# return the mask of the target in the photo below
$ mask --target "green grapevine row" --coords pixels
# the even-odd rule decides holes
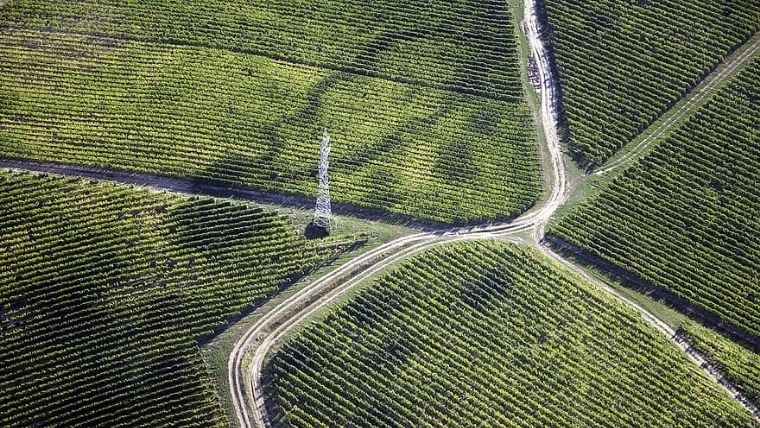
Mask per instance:
[[[727,86],[722,89],[669,137],[656,143],[655,149],[587,200],[565,213],[551,225],[550,232],[634,274],[650,283],[668,290],[750,334],[760,338],[760,283],[756,272],[760,262],[760,163],[760,89],[760,58],[756,58]]]
[[[289,339],[270,361],[265,371],[267,401],[276,426],[305,427],[559,426],[735,426],[751,424],[751,416],[734,403],[706,378],[671,344],[630,309],[559,266],[534,249],[490,241],[460,243],[436,248],[413,258],[378,279],[344,305],[333,309]]]
[[[0,156],[94,165],[211,180],[266,190],[313,195],[322,127],[328,127],[332,142],[330,179],[333,200],[443,222],[454,222],[511,216],[529,208],[541,194],[541,182],[535,131],[528,106],[383,80],[274,61],[266,58],[211,49],[124,41],[96,37],[0,29]]]
[[[760,401],[760,355],[745,347],[735,343],[716,332],[693,322],[687,322],[679,330],[707,359],[718,366],[726,377],[730,379],[749,398],[756,402]]]
[[[222,2],[211,0],[196,0],[191,3],[179,0],[159,0],[132,2],[113,0],[41,1],[15,0],[0,10],[0,21],[18,27],[104,35],[154,42],[210,47],[258,54],[274,58],[370,76],[375,76],[511,101],[521,101],[523,92],[516,63],[516,40],[514,23],[506,2],[497,0],[473,1],[378,0],[366,1],[355,0],[296,2],[289,0],[233,0]]]
[[[570,145],[584,161],[599,165],[652,123],[670,106],[679,100],[728,54],[760,28],[760,0],[664,0],[660,1],[596,0],[580,2],[576,0],[545,0],[552,41],[563,93],[563,105],[570,135]]]
[[[225,426],[226,420],[198,351],[197,341],[210,335],[230,317],[266,298],[342,248],[326,243],[324,249],[297,236],[289,220],[259,208],[202,198],[183,198],[118,186],[36,175],[2,172],[0,176],[0,386],[0,427],[61,426]]]

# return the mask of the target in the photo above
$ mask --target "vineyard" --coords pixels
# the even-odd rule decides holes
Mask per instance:
[[[588,199],[567,212],[550,226],[550,232],[632,273],[647,282],[669,291],[755,337],[760,339],[760,288],[756,269],[760,262],[760,193],[757,185],[760,181],[758,131],[760,123],[760,58],[756,57],[730,84],[722,89],[673,134],[658,143],[654,150]]]
[[[551,30],[549,35],[556,59],[563,95],[562,99],[572,148],[583,162],[600,164],[651,124],[666,110],[681,98],[727,55],[760,28],[760,1],[756,0],[665,0],[661,1],[595,0],[581,2],[565,0],[545,0],[546,12]]]
[[[735,343],[717,333],[712,330],[691,322],[682,326],[680,332],[713,363],[718,365],[724,374],[730,379],[752,400],[760,401],[760,354]]]
[[[96,166],[185,177],[278,192],[313,196],[319,144],[324,126],[329,129],[332,144],[330,180],[335,202],[446,223],[506,218],[529,209],[542,194],[536,132],[519,77],[515,32],[511,13],[503,2],[408,4],[385,2],[370,11],[360,2],[318,2],[306,9],[288,2],[192,2],[166,2],[13,2],[0,10],[0,145],[0,156]]]
[[[200,0],[189,3],[178,0],[161,0],[134,2],[93,0],[57,1],[15,0],[0,11],[0,21],[12,28],[43,29],[47,31],[99,35],[166,44],[208,47],[255,54],[296,63],[439,88],[517,102],[522,100],[523,92],[516,60],[516,42],[512,17],[506,2],[496,0],[472,1],[376,0],[368,1],[352,0],[317,0],[304,5],[288,0],[234,0],[228,1]]]
[[[346,303],[332,310],[289,339],[272,359],[267,370],[269,412],[277,426],[304,427],[352,426],[474,426],[547,426],[752,426],[751,416],[734,404],[675,348],[628,307],[560,267],[533,249],[488,240],[438,247],[406,261],[378,279]]]
[[[203,198],[188,198],[78,180],[5,172],[0,177],[0,326],[0,427],[60,426],[224,426],[228,424],[196,344],[226,324],[227,320],[278,291],[343,248],[332,242],[306,241],[297,236],[289,220],[255,207]]]

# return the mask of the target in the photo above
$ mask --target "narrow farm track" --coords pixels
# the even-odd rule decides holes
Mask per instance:
[[[110,169],[84,165],[73,165],[16,159],[8,159],[0,158],[0,168],[18,172],[36,172],[62,176],[85,178],[137,186],[156,191],[168,191],[188,195],[206,195],[237,198],[263,204],[270,204],[291,207],[312,209],[314,199],[302,196],[260,191],[249,188],[233,187],[198,181],[191,179],[165,176],[153,174]],[[333,209],[334,213],[364,217],[377,216],[375,210],[359,208],[344,204],[333,202]]]
[[[551,186],[550,194],[539,207],[509,222],[484,226],[461,228],[436,229],[399,238],[358,256],[329,273],[313,281],[268,312],[246,331],[235,345],[228,361],[228,374],[232,401],[241,427],[270,426],[264,399],[261,373],[268,351],[293,328],[367,278],[400,261],[434,246],[461,240],[480,239],[512,239],[516,232],[531,231],[532,241],[544,252],[587,278],[599,287],[624,301],[687,355],[708,377],[722,386],[729,395],[760,419],[758,409],[717,372],[700,354],[676,338],[673,330],[666,324],[604,283],[588,276],[583,269],[562,258],[542,243],[545,225],[554,213],[565,201],[568,195],[564,159],[557,129],[557,82],[551,72],[550,56],[540,37],[541,25],[537,17],[535,0],[525,0],[525,20],[522,27],[530,44],[531,54],[537,65],[540,84],[540,120],[551,161],[547,173]],[[146,174],[137,174],[94,168],[0,159],[0,166],[18,171],[34,171],[138,185],[152,189],[194,194],[226,194],[233,191],[225,187],[199,186],[191,180],[169,178]],[[604,168],[608,172],[631,160],[640,149],[673,126],[688,111],[688,107],[698,102],[745,61],[760,49],[760,38],[754,39],[751,45],[740,50],[727,65],[708,77],[695,95],[656,130],[630,153]],[[302,204],[302,199],[295,200],[289,197],[245,190],[234,190],[236,197],[285,205]]]
[[[710,95],[715,88],[728,78],[734,75],[739,68],[753,58],[760,50],[760,33],[756,33],[750,40],[738,49],[711,73],[684,98],[663,116],[665,120],[657,121],[641,133],[644,137],[620,158],[611,160],[594,172],[595,175],[604,175],[628,163],[642,154],[645,148],[668,132],[684,118],[694,111],[697,106]]]

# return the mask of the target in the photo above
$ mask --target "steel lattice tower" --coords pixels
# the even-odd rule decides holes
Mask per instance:
[[[328,231],[334,226],[335,222],[332,216],[329,189],[329,182],[328,175],[330,147],[330,138],[326,128],[323,133],[323,138],[320,149],[320,160],[318,176],[318,194],[314,218],[313,222],[315,226],[322,227]]]

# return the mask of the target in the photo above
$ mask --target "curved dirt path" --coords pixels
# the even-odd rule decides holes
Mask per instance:
[[[525,0],[524,20],[522,26],[531,48],[531,55],[535,63],[539,81],[540,109],[540,121],[548,151],[550,155],[552,180],[551,185],[551,195],[534,219],[535,226],[534,237],[537,242],[541,240],[544,234],[545,225],[553,214],[565,201],[567,197],[567,180],[562,149],[558,133],[559,121],[558,107],[559,103],[559,93],[558,82],[553,78],[550,56],[549,52],[540,37],[541,33],[541,28],[535,0]]]

